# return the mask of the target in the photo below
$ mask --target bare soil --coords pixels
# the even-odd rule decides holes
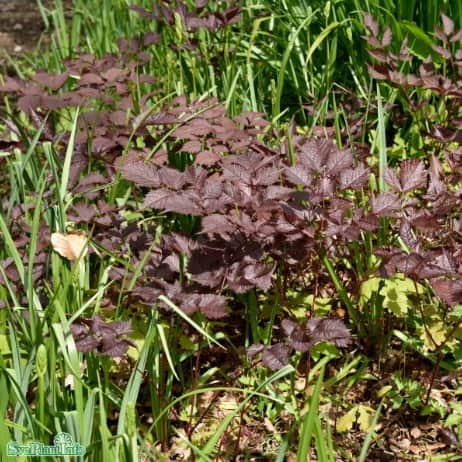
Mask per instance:
[[[0,0],[0,60],[4,59],[5,51],[9,54],[20,55],[25,52],[33,50],[37,45],[40,37],[44,29],[43,21],[39,11],[35,0]]]

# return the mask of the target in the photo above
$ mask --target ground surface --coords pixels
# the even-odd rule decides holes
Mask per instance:
[[[26,51],[30,51],[37,45],[44,28],[42,19],[35,0],[0,0],[0,55],[4,55],[4,51],[11,54],[20,54]],[[0,60],[4,59],[4,56],[0,56]]]

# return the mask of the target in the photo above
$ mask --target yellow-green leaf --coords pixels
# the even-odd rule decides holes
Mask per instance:
[[[390,279],[374,277],[367,280],[361,285],[360,294],[360,305],[362,306],[369,301],[374,293],[378,292],[383,298],[383,307],[392,312],[397,316],[401,317],[406,315],[409,309],[413,308],[413,304],[410,296],[416,293],[415,286],[413,281],[398,273]]]
[[[448,333],[446,328],[442,321],[433,321],[428,325],[426,330],[423,326],[419,329],[422,336],[423,336],[425,348],[433,352],[440,344],[444,342]]]
[[[338,420],[336,424],[336,428],[337,432],[345,432],[351,429],[356,421],[356,417],[358,409],[358,408],[359,407],[355,406]]]
[[[377,397],[380,398],[381,398],[387,394],[393,387],[389,385],[385,385],[387,386],[383,386],[378,392],[377,390]]]
[[[373,420],[375,412],[371,407],[363,405],[360,405],[357,407],[358,411],[358,419],[357,419],[359,426],[360,430],[364,432],[368,432],[373,422]]]

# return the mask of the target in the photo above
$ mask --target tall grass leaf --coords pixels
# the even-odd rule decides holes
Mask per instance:
[[[37,0],[37,6],[40,13],[41,17],[45,30],[48,30],[50,26],[48,16],[47,10],[45,8],[41,0]]]
[[[73,391],[76,409],[79,420],[79,438],[85,439],[88,430],[85,426],[84,418],[85,412],[83,393],[83,387],[89,387],[82,381],[81,362],[80,354],[78,351],[72,334],[70,330],[70,324],[66,318],[66,314],[60,302],[56,299],[55,304],[57,308],[56,310],[62,323],[54,323],[52,326],[61,349],[63,356],[67,362],[72,373],[73,387]]]
[[[0,420],[0,460],[6,460],[6,448],[8,443],[11,439],[11,435],[6,422],[6,418],[10,394],[8,390],[5,374],[0,373],[0,414],[2,417]]]
[[[14,390],[17,402],[14,408],[14,415],[13,420],[17,426],[14,430],[14,438],[16,442],[23,442],[23,437],[22,432],[18,429],[27,421],[28,425],[27,430],[33,437],[37,437],[38,435],[37,427],[32,417],[31,410],[26,398],[31,378],[33,366],[33,359],[35,356],[35,351],[33,351],[31,357],[24,370],[21,380],[20,382],[16,376],[15,371],[10,369],[5,369],[9,382],[13,385],[10,389]]]
[[[135,287],[136,283],[146,264],[150,257],[152,250],[156,244],[158,234],[156,230],[156,236],[151,244],[148,249],[143,256],[141,260],[137,265],[134,272],[132,277],[127,287],[127,291],[131,291]]]
[[[406,20],[413,21],[416,10],[416,6],[417,0],[408,0],[406,1],[402,1],[398,2],[397,6],[398,8],[398,18],[401,20]]]
[[[180,380],[175,370],[174,363],[171,356],[169,347],[165,333],[164,327],[160,324],[157,324],[157,328],[159,335],[167,360],[168,363],[173,375],[178,381]]]
[[[78,120],[79,114],[79,108],[77,108],[75,113],[70,136],[66,150],[63,168],[62,171],[60,190],[60,200],[64,201],[68,185],[70,170],[74,148]]]
[[[214,460],[209,457],[199,448],[191,442],[181,433],[177,430],[175,428],[175,431],[178,436],[184,444],[190,448],[200,459],[198,460],[205,462],[214,462],[212,461]]]
[[[258,106],[257,103],[255,88],[255,83],[253,73],[253,69],[251,63],[252,51],[255,44],[256,38],[259,32],[261,24],[266,21],[270,20],[273,16],[267,16],[265,17],[258,18],[253,21],[252,31],[250,35],[249,41],[246,54],[246,76],[248,87],[250,92],[250,96],[251,106],[252,110],[256,111]]]
[[[238,81],[241,76],[242,70],[241,72],[241,68],[238,68],[228,89],[225,104],[225,106],[228,113],[230,110],[230,106],[234,96],[237,84]]]
[[[53,144],[49,142],[45,142],[41,145],[46,158],[53,177],[54,186],[59,193],[60,186],[60,180],[58,168],[58,163],[55,159],[55,155],[53,151]],[[66,221],[66,212],[62,197],[58,197],[58,202],[54,208],[55,214],[54,220],[57,222],[58,227],[61,231],[65,231]]]
[[[25,271],[22,259],[9,231],[8,227],[5,221],[2,213],[0,211],[0,230],[3,236],[4,244],[5,249],[7,254],[12,258],[15,264],[21,282],[25,285]]]
[[[202,449],[202,450],[206,455],[210,455],[214,452],[218,442],[229,425],[236,416],[244,409],[248,402],[252,399],[256,392],[266,387],[275,381],[280,379],[294,372],[293,366],[288,365],[273,374],[260,385],[256,388],[255,392],[251,392],[236,408],[236,409],[225,417],[213,435]]]
[[[108,460],[108,455],[110,455],[109,440],[111,435],[107,427],[107,422],[106,405],[103,390],[101,384],[101,380],[98,374],[98,397],[99,405],[98,407],[99,411],[98,415],[99,419],[98,431],[100,436],[101,448],[100,454],[103,453],[102,460]]]
[[[289,444],[289,439],[286,437],[285,439],[284,437],[279,448],[276,455],[274,462],[284,462],[286,459],[286,454]]]
[[[339,22],[335,21],[329,24],[316,38],[313,43],[310,47],[306,55],[305,62],[306,67],[311,59],[313,54],[320,45],[326,38],[330,33],[331,31],[339,26],[344,24],[348,20],[343,20],[345,21]]]
[[[39,190],[36,204],[35,205],[33,216],[30,236],[27,280],[25,285],[27,292],[29,303],[29,318],[32,340],[35,342],[40,335],[45,335],[47,332],[47,328],[43,325],[43,332],[39,332],[36,327],[36,321],[38,320],[36,311],[43,311],[40,300],[34,288],[34,283],[33,274],[39,228],[42,211],[42,201],[46,186],[45,175],[45,169],[41,173],[41,178],[37,186]]]
[[[307,462],[311,445],[311,441],[315,424],[315,420],[317,417],[320,394],[324,376],[324,367],[323,367],[318,377],[310,402],[309,410],[305,415],[301,429],[299,440],[299,444],[296,457],[296,462]]]
[[[273,109],[272,113],[273,119],[277,117],[280,113],[281,100],[283,88],[284,86],[285,74],[288,62],[298,35],[302,31],[304,27],[312,21],[313,17],[317,14],[318,10],[314,10],[307,18],[306,17],[298,27],[295,32],[293,32],[292,36],[288,43],[285,51],[282,58],[280,68],[278,73],[277,82],[276,92],[273,103]],[[311,53],[311,55],[314,51],[314,48]]]
[[[96,397],[98,393],[98,389],[91,389],[87,395],[86,399],[84,419],[85,427],[87,429],[85,437],[79,442],[86,447],[90,445],[92,440],[93,430],[94,423],[98,408],[96,404]]]
[[[401,24],[405,30],[409,33],[410,37],[408,46],[410,51],[415,55],[423,60],[431,56],[435,63],[441,63],[442,57],[437,53],[433,51],[432,47],[435,43],[421,28],[414,23],[409,21],[401,21],[400,25]]]
[[[64,423],[64,428],[61,430],[72,435],[75,441],[80,443],[85,437],[82,436],[79,423],[81,417],[76,410],[70,411],[63,411]]]
[[[326,443],[326,436],[322,430],[321,421],[319,415],[316,415],[314,421],[314,426],[315,446],[318,462],[329,462],[331,458],[327,452]],[[330,454],[332,456],[334,455]]]
[[[56,48],[60,50],[60,53],[63,58],[69,57],[71,50],[70,50],[68,37],[69,37],[66,20],[65,17],[63,1],[61,0],[55,0],[55,8],[52,13],[52,17],[54,24],[54,28],[56,31],[56,40],[58,41],[58,45]]]
[[[166,297],[162,294],[158,299],[167,305],[176,313],[183,319],[187,322],[195,329],[205,337],[211,342],[214,343],[221,348],[225,349],[226,348],[217,341],[217,340],[212,337],[201,327],[193,320],[188,316],[177,306]]]
[[[23,381],[23,377],[24,373],[23,367],[21,359],[21,348],[18,339],[17,335],[17,331],[12,323],[8,320],[8,329],[10,344],[11,354],[11,358],[14,372],[17,379],[20,383]]]
[[[13,323],[18,326],[25,327],[25,322],[23,316],[16,316],[17,310],[21,309],[20,304],[16,296],[16,294],[9,280],[3,267],[0,264],[0,275],[2,276],[4,284],[9,295],[13,303],[10,306],[11,308],[9,312],[9,315]],[[26,338],[30,340],[30,336],[27,329],[23,329],[23,331],[26,336]],[[2,301],[7,302],[7,299]]]
[[[35,191],[39,182],[38,174],[37,157],[36,152],[37,146],[48,119],[48,115],[46,115],[43,121],[36,131],[32,140],[30,143],[25,143],[28,145],[27,150],[22,160],[20,172],[31,191]],[[33,177],[31,178],[28,171],[27,172],[27,167],[31,167]],[[23,190],[21,193],[24,198],[25,193]],[[24,140],[28,138],[23,138]]]
[[[114,281],[111,281],[105,285],[100,285],[96,293],[83,304],[81,306],[78,310],[74,312],[72,316],[69,319],[69,324],[71,324],[80,316],[90,307],[91,307],[94,303],[96,307],[98,304],[98,300],[103,296],[106,291]],[[108,271],[111,269],[108,267]]]
[[[124,434],[125,428],[126,410],[128,402],[137,402],[139,392],[142,379],[150,349],[155,336],[156,327],[154,323],[154,319],[152,316],[147,331],[145,341],[137,362],[133,370],[124,393],[121,405],[117,428],[117,434],[120,435]],[[116,462],[119,461],[119,451],[116,449]],[[118,439],[116,447],[119,448],[120,444]]]
[[[386,190],[386,184],[384,178],[385,170],[387,166],[387,145],[386,136],[385,117],[382,99],[380,91],[380,87],[377,83],[377,108],[378,116],[377,137],[378,141],[379,163],[379,179],[378,184],[380,193]]]
[[[329,274],[340,298],[346,307],[350,318],[354,322],[356,326],[360,326],[359,325],[360,318],[356,308],[350,299],[348,294],[342,282],[335,271],[334,266],[328,255],[327,254],[322,257],[323,263]]]
[[[359,457],[358,462],[366,462],[370,444],[377,424],[378,419],[380,415],[383,404],[383,399],[377,409],[374,416],[369,430],[364,441]]]
[[[334,448],[334,444],[332,436],[332,429],[328,418],[326,418],[325,421],[326,431],[325,435],[327,447],[327,451],[328,461],[331,462],[335,462],[336,460],[335,452]]]

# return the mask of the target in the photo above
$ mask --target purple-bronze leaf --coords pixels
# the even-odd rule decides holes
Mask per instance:
[[[263,168],[256,171],[255,179],[253,179],[253,184],[261,186],[267,186],[272,185],[279,182],[279,171],[274,167],[266,167],[268,168]]]
[[[221,235],[226,235],[235,230],[235,227],[227,216],[219,214],[212,214],[207,216],[202,219],[202,233],[215,233]]]
[[[416,159],[410,159],[402,162],[400,168],[400,176],[401,186],[402,192],[408,192],[418,188],[424,187],[427,182],[427,173],[423,162]]]
[[[339,174],[350,167],[353,161],[353,157],[351,151],[347,150],[337,150],[335,147],[329,154],[326,166],[328,175],[334,176]]]
[[[159,170],[159,174],[161,181],[164,186],[174,190],[178,190],[182,188],[185,182],[185,178],[183,173],[173,168],[168,167],[164,167]]]
[[[195,304],[198,310],[204,314],[208,319],[219,319],[225,317],[227,314],[226,308],[227,304],[224,296],[212,294],[193,294],[191,302],[189,299],[189,295],[186,295],[186,304]],[[183,309],[184,305],[184,301],[181,306]]]
[[[392,38],[392,31],[390,27],[388,25],[383,33],[381,45],[385,47],[389,46],[391,44]]]
[[[370,31],[373,37],[377,37],[379,32],[378,24],[374,17],[371,14],[363,12],[362,14],[365,27]]]
[[[444,14],[442,14],[441,17],[442,17],[443,29],[445,35],[449,37],[454,31],[454,21],[450,18]]]
[[[77,350],[84,352],[89,352],[95,350],[96,353],[113,357],[123,356],[130,345],[135,346],[134,342],[129,339],[120,337],[131,332],[130,321],[120,321],[106,322],[99,316],[97,315],[92,318],[78,318],[71,326],[71,331],[76,341]]]
[[[295,329],[299,328],[299,324],[298,324],[294,321],[290,319],[283,319],[281,322],[281,326],[286,336],[291,336]]]
[[[355,168],[351,168],[344,170],[340,173],[340,187],[343,189],[352,189],[354,190],[363,187],[367,182],[369,178],[370,170],[361,165]]]
[[[402,190],[400,181],[398,175],[395,170],[392,169],[388,167],[386,167],[384,173],[384,179],[387,184],[395,191],[397,192],[401,192]]]
[[[172,191],[167,203],[163,208],[165,211],[174,212],[179,214],[197,216],[202,216],[202,208],[199,206],[200,200],[199,196],[193,192],[189,191],[174,193]]]
[[[337,318],[314,317],[307,320],[306,326],[312,337],[318,342],[322,342],[324,341],[331,342],[340,347],[347,347],[351,342],[351,334],[341,319]]]
[[[116,357],[122,357],[127,353],[129,346],[136,347],[136,343],[129,339],[124,338],[120,339],[106,338],[102,340],[101,345],[99,352],[100,355],[104,355],[115,358]]]
[[[91,205],[86,204],[83,202],[78,202],[73,206],[69,209],[68,214],[69,219],[75,223],[91,223],[96,214],[95,208]]]
[[[383,192],[378,195],[371,198],[371,205],[373,213],[380,217],[393,217],[396,215],[396,211],[399,210],[401,204],[399,198],[394,194],[390,192]]]
[[[293,348],[298,351],[303,352],[307,351],[314,345],[315,341],[310,335],[310,332],[305,328],[305,324],[300,325],[293,321],[288,319],[286,319],[281,322],[281,326],[283,329],[287,337],[287,343]]]
[[[249,347],[247,351],[247,355],[250,361],[252,361],[255,356],[260,353],[265,349],[265,346],[263,344],[257,343],[259,344],[253,344]]]
[[[37,82],[44,86],[49,87],[51,90],[56,91],[60,89],[65,83],[69,77],[69,74],[66,72],[62,74],[49,74],[45,72],[39,72],[31,79]]]
[[[295,185],[310,186],[312,182],[312,176],[306,169],[301,166],[293,166],[285,169],[284,174],[288,181]]]
[[[168,207],[169,200],[172,196],[173,192],[169,190],[165,189],[157,189],[149,192],[146,196],[143,204],[143,208],[153,208],[163,210],[167,205]]]
[[[276,371],[281,369],[289,363],[289,357],[290,349],[285,345],[281,343],[278,343],[265,348],[262,353],[262,363],[272,371]]]
[[[460,280],[440,279],[435,279],[430,281],[434,292],[438,297],[446,303],[452,308],[457,305],[462,303],[462,283]]]
[[[139,186],[143,186],[156,188],[160,187],[161,183],[157,168],[151,164],[147,164],[141,160],[127,160],[124,164],[121,169],[122,176],[126,179],[133,182]]]
[[[96,349],[100,344],[100,340],[96,338],[91,335],[86,335],[88,336],[83,337],[80,339],[76,340],[76,346],[78,351],[83,352],[90,352]]]
[[[159,33],[155,32],[146,32],[145,34],[144,32],[143,43],[146,46],[159,43],[161,36]]]

